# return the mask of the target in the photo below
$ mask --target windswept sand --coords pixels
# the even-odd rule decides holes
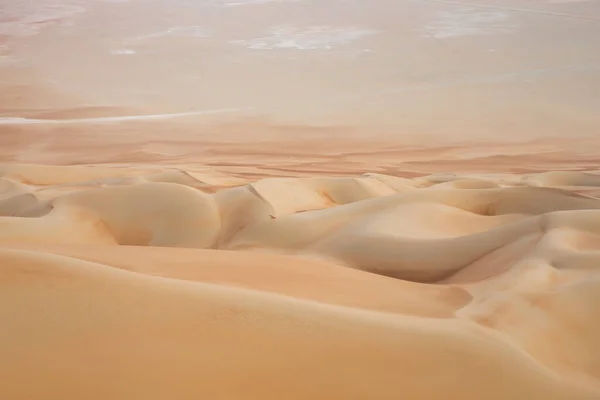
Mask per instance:
[[[0,400],[600,400],[600,60],[598,56],[600,1],[383,0],[0,0]]]
[[[206,169],[201,173],[165,166],[68,166],[9,163],[0,167],[0,294],[2,399],[80,398],[387,399],[405,398],[418,399],[600,399],[599,345],[600,273],[600,198],[577,192],[600,190],[600,174],[586,172],[426,175],[410,178],[374,173],[343,177],[275,177],[253,180]]]

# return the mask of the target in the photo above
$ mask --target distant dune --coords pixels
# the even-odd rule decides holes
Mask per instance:
[[[133,109],[129,109],[121,107],[83,107],[79,108],[56,111],[40,111],[31,114],[30,118],[36,119],[57,120],[61,120],[65,119],[69,120],[73,119],[90,118],[115,117],[139,114]]]
[[[100,0],[0,0],[0,400],[600,400],[600,61],[598,57],[600,1],[366,0]]]

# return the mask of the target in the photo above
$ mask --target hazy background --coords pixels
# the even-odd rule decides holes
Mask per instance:
[[[543,136],[597,133],[600,121],[600,1],[534,0],[439,1],[425,0],[223,0],[0,0],[0,105],[3,117],[30,116],[38,111],[75,108],[100,107],[108,114],[170,113],[241,107],[240,115],[262,115],[284,123],[383,126],[410,134],[473,135],[522,135]]]

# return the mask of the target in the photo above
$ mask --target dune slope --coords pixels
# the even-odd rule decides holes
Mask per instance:
[[[600,187],[600,175],[574,172],[503,176],[426,176],[407,179],[379,173],[353,177],[277,178],[243,182],[218,175],[201,175],[176,168],[67,166],[59,167],[13,164],[0,167],[0,355],[0,372],[5,378],[0,386],[1,398],[126,398],[345,399],[447,398],[478,399],[600,399],[600,356],[597,338],[600,330],[600,199],[579,189]]]

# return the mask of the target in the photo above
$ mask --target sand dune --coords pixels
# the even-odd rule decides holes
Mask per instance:
[[[598,56],[600,1],[576,0],[425,0],[419,1],[307,0],[0,0],[0,400],[511,400],[600,400],[600,385],[600,60]]]
[[[203,283],[193,283],[124,272],[98,264],[62,257],[4,249],[1,255],[5,267],[3,283],[9,287],[18,285],[20,292],[2,291],[2,304],[18,308],[22,313],[3,313],[3,319],[11,328],[3,342],[3,373],[10,378],[5,393],[12,397],[24,396],[37,397],[50,393],[68,397],[90,390],[90,398],[103,398],[112,394],[141,396],[147,398],[163,398],[176,392],[187,398],[210,395],[256,398],[285,396],[289,398],[354,398],[410,396],[414,398],[433,398],[453,393],[467,399],[475,399],[490,391],[515,398],[593,399],[598,393],[559,380],[553,372],[507,340],[467,321],[419,318],[361,311]],[[460,377],[484,373],[489,378],[466,383]],[[24,339],[31,345],[16,354],[13,349]],[[18,377],[37,376],[36,385],[29,385]],[[63,324],[60,331],[49,330],[49,324]],[[433,376],[445,376],[435,385],[429,383]],[[117,364],[107,363],[113,356],[123,361]],[[72,302],[79,298],[86,302]]]
[[[0,167],[0,305],[0,316],[5,327],[0,344],[3,356],[0,371],[8,378],[0,391],[5,398],[77,397],[86,392],[86,398],[163,398],[227,397],[245,399],[286,398],[387,398],[600,399],[597,343],[600,302],[600,198],[577,193],[577,188],[600,189],[600,175],[590,172],[554,172],[519,175],[430,175],[410,179],[377,173],[354,177],[272,178],[246,182],[205,170],[201,173],[162,166],[112,167],[11,164]]]

